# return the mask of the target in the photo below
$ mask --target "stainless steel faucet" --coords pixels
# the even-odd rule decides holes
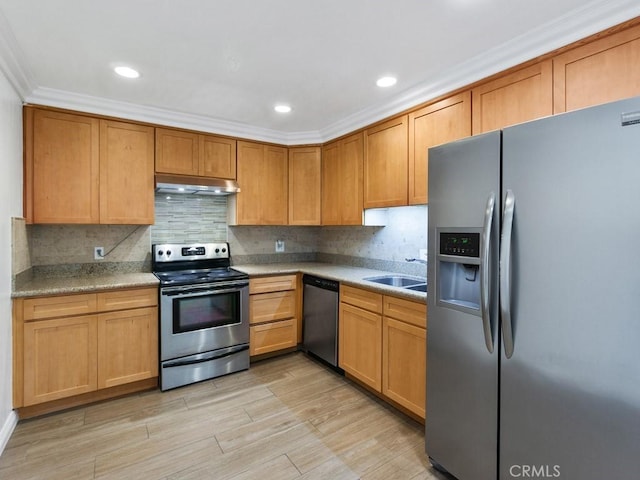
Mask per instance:
[[[405,261],[410,262],[416,262],[421,263],[427,265],[427,260],[416,258],[405,258]]]

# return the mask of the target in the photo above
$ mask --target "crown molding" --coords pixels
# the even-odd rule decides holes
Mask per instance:
[[[319,143],[317,136],[313,136],[314,132],[302,132],[295,134],[257,127],[242,123],[218,119],[206,116],[186,113],[165,109],[70,92],[61,90],[38,87],[24,99],[28,103],[68,109],[144,122],[217,134],[287,145],[296,138],[305,139],[312,136],[315,143]]]
[[[353,114],[318,131],[285,132],[199,115],[191,114],[37,86],[28,69],[19,59],[24,59],[4,17],[0,12],[0,68],[25,102],[70,109],[163,125],[286,145],[318,144],[344,135],[470,84],[640,15],[640,3],[636,0],[599,0],[591,2],[556,19],[452,68],[441,72],[429,82],[405,90],[390,100],[373,105]]]
[[[35,87],[32,74],[20,59],[24,58],[10,27],[3,13],[0,10],[0,70],[5,76],[20,98],[24,99]]]
[[[640,15],[640,3],[636,0],[600,0],[586,5],[509,41],[484,53],[439,74],[429,82],[406,90],[389,101],[371,106],[345,118],[321,130],[320,135],[325,141],[344,135],[394,115],[505,70],[636,17]]]

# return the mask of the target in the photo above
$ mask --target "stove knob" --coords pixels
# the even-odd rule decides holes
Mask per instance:
[[[170,256],[172,252],[169,250],[167,250],[166,253],[167,256]]]
[[[219,253],[220,251],[219,247],[218,249],[217,247],[215,250],[215,253]]]
[[[222,248],[222,253],[226,253],[226,248]]]
[[[165,253],[161,250],[157,252],[158,257],[159,256],[161,256]]]

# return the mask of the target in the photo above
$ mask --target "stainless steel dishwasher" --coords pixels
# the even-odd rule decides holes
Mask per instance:
[[[304,274],[303,279],[303,346],[305,351],[314,355],[335,367],[338,367],[338,318],[339,296],[339,282]]]

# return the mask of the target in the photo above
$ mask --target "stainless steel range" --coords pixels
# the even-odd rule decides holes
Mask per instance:
[[[249,284],[248,275],[230,268],[230,255],[228,243],[203,244],[153,244],[152,257],[153,272],[160,281],[160,389],[166,390],[249,368]]]

